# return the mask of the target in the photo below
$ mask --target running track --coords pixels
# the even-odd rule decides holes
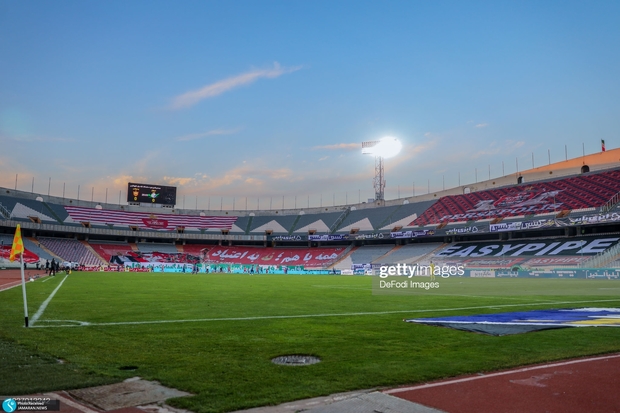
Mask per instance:
[[[620,412],[620,354],[608,355],[526,367],[518,369],[453,379],[421,385],[384,391],[384,393],[451,413],[607,413]]]

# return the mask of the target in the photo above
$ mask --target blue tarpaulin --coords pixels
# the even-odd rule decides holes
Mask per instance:
[[[553,309],[487,314],[430,318],[408,319],[404,321],[409,322],[446,327],[462,330],[499,336],[513,334],[557,328],[599,326],[620,327],[620,308],[582,308],[580,309]]]

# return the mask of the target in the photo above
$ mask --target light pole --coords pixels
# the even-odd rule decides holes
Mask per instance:
[[[398,139],[391,137],[385,137],[378,141],[372,141],[362,142],[362,154],[374,155],[375,159],[375,175],[373,181],[373,185],[375,192],[375,200],[379,201],[385,199],[385,183],[383,159],[392,157],[398,154],[402,148],[402,144]]]

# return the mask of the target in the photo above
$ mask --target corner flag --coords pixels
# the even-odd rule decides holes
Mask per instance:
[[[21,231],[20,224],[18,224],[16,230],[12,246],[10,253],[9,259],[11,262],[15,261],[16,257],[17,256],[24,253],[24,248],[23,241],[21,235]]]

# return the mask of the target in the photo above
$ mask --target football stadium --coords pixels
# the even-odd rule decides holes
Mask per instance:
[[[21,0],[0,3],[0,412],[140,413],[620,413],[620,77],[620,2],[509,0],[432,1],[400,0],[202,0],[60,1]]]
[[[450,377],[493,376],[493,372],[620,352],[620,149],[615,149],[440,192],[397,199],[319,208],[214,211],[177,208],[176,188],[128,182],[126,203],[108,204],[0,188],[2,251],[0,263],[3,363],[0,385],[3,395],[44,395],[80,401],[100,412],[164,402],[167,408],[203,412],[227,412],[342,394],[340,403],[366,403],[356,411],[396,400],[441,411],[481,411],[475,403],[446,406],[451,397],[418,399],[399,388],[437,382]],[[141,402],[83,390],[125,384],[123,394],[152,392],[126,388],[137,379],[178,391]],[[9,260],[18,226],[23,240],[24,286],[21,277],[21,260]],[[335,402],[315,411],[348,411]],[[606,411],[608,404],[597,410],[580,400],[579,411]],[[53,276],[49,263],[53,261],[61,265]],[[396,404],[392,411],[416,411]],[[574,374],[574,387],[584,379]]]

